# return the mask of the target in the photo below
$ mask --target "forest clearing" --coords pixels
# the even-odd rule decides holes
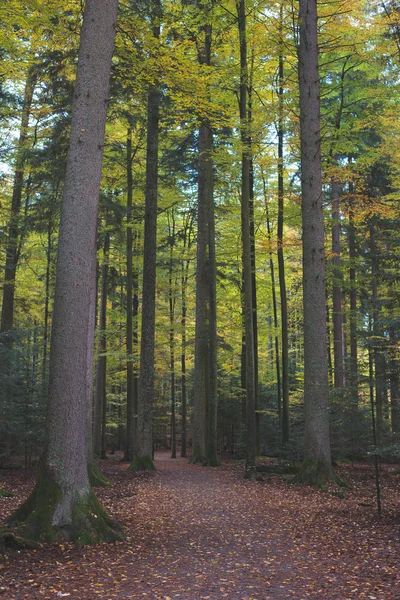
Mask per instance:
[[[155,455],[156,473],[131,473],[115,457],[101,463],[102,469],[114,486],[100,490],[99,496],[107,511],[124,525],[125,541],[82,548],[65,542],[34,550],[26,550],[10,556],[0,564],[0,594],[7,600],[67,598],[77,600],[140,598],[146,600],[277,600],[288,598],[299,600],[310,598],[322,600],[394,600],[400,598],[400,534],[398,516],[399,475],[392,474],[396,467],[385,465],[382,470],[384,516],[377,518],[373,467],[365,463],[343,464],[338,467],[340,473],[352,486],[341,495],[337,489],[325,490],[289,485],[277,474],[267,474],[263,482],[249,482],[243,478],[243,463],[227,460],[218,469],[190,465],[183,459],[171,459],[166,452]],[[5,482],[16,494],[15,498],[0,499],[0,517],[4,516],[30,492],[34,477],[21,469],[5,472]]]

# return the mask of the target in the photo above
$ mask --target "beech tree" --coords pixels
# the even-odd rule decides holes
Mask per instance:
[[[50,541],[63,537],[82,544],[115,539],[121,535],[116,525],[100,505],[90,487],[87,470],[86,437],[88,354],[87,346],[92,325],[91,300],[93,293],[93,254],[96,242],[97,217],[109,80],[114,40],[118,0],[87,0],[82,28],[72,113],[72,122],[63,200],[57,267],[53,325],[51,339],[49,396],[44,456],[35,488],[29,497],[7,521],[10,530],[1,532],[4,542],[17,542],[24,538],[33,541]]]

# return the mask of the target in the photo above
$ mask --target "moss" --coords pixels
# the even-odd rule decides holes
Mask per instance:
[[[52,524],[52,518],[55,507],[62,497],[62,493],[60,487],[46,475],[42,468],[39,472],[37,481],[34,490],[25,502],[6,520],[6,524],[15,530],[15,535],[18,537],[39,542],[54,542],[58,537],[58,533]]]
[[[210,457],[209,455],[204,463],[204,466],[216,467],[221,466],[221,463],[219,459],[216,455],[211,455]]]
[[[123,539],[122,530],[107,514],[101,506],[92,490],[75,503],[72,513],[72,522],[66,526],[60,527],[54,526],[52,522],[55,508],[62,498],[62,492],[60,487],[46,475],[45,471],[41,468],[36,485],[32,493],[28,498],[5,522],[5,527],[0,530],[0,549],[13,549],[23,547],[32,548],[36,547],[41,543],[49,543],[63,539],[70,540],[79,545],[113,541]]]
[[[0,497],[12,497],[15,495],[13,494],[7,490],[3,488],[0,488]]]
[[[191,457],[189,461],[190,464],[203,464],[205,463],[205,459],[199,448],[193,448],[193,449]]]
[[[97,465],[93,464],[88,464],[88,475],[91,486],[96,487],[110,487],[113,485],[109,481],[101,471]]]
[[[315,486],[321,489],[325,489],[329,483],[334,483],[342,487],[347,487],[347,485],[334,471],[331,465],[319,459],[308,458],[303,461],[299,470],[295,477],[289,482],[295,484],[299,484],[311,486]]]
[[[78,545],[88,545],[103,542],[111,542],[124,539],[121,527],[109,516],[99,502],[93,491],[91,490],[88,497],[75,504],[73,511],[73,515],[70,533],[72,541]]]
[[[135,456],[129,466],[127,470],[130,471],[156,471],[153,461],[151,457],[147,456],[139,457],[141,456]]]

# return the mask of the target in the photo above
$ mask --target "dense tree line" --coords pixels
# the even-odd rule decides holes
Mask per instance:
[[[217,466],[223,452],[245,459],[245,477],[255,478],[257,455],[264,454],[302,463],[295,480],[310,484],[335,479],[332,459],[379,455],[398,457],[400,342],[398,253],[399,235],[397,96],[399,63],[399,13],[397,3],[300,1],[298,8],[283,2],[228,0],[127,2],[117,8],[117,0],[88,1],[83,16],[79,2],[9,3],[2,11],[0,35],[1,155],[0,227],[3,293],[1,321],[0,462],[3,466],[24,457],[26,467],[41,457],[40,473],[33,496],[10,518],[17,537],[52,540],[61,530],[79,543],[119,537],[118,528],[99,506],[90,486],[107,483],[94,462],[108,451],[122,451],[132,470],[153,469],[153,450],[167,447],[198,463]],[[34,510],[47,497],[46,512]]]

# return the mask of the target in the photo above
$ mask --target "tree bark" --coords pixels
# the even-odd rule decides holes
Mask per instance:
[[[277,235],[277,247],[278,269],[281,311],[282,367],[282,444],[285,445],[289,440],[289,350],[288,327],[288,312],[283,245],[284,205],[284,178],[283,163],[284,141],[284,70],[283,43],[283,4],[282,2],[280,7],[279,28],[279,70],[278,77],[279,81],[278,98],[279,103],[278,108],[278,212]]]
[[[147,116],[146,188],[145,193],[145,215],[144,240],[142,319],[140,365],[140,370],[138,386],[138,413],[135,446],[135,455],[129,468],[131,470],[155,470],[152,458],[153,450],[153,414],[155,373],[154,364],[155,314],[157,235],[158,177],[159,119],[160,94],[159,83],[151,85],[148,93]],[[153,0],[151,7],[153,26],[153,37],[158,40],[160,33],[161,5],[160,0]]]
[[[241,139],[242,145],[241,174],[241,219],[243,274],[243,296],[245,325],[246,361],[246,411],[247,429],[246,452],[245,477],[252,479],[256,476],[256,430],[255,407],[255,373],[252,282],[252,269],[249,202],[250,198],[250,165],[249,144],[249,127],[247,110],[248,69],[247,62],[246,13],[244,0],[238,0],[236,4],[238,19],[240,50],[240,91],[239,104]]]
[[[342,389],[345,385],[344,350],[343,315],[342,300],[342,274],[341,270],[340,245],[341,226],[340,225],[340,187],[336,180],[332,178],[332,218],[333,222],[332,233],[332,243],[333,285],[332,293],[333,305],[333,311],[332,315],[333,327],[334,385],[335,389]]]
[[[53,324],[52,328],[48,404],[44,458],[35,489],[29,498],[9,519],[9,523],[16,526],[14,540],[18,535],[35,540],[51,542],[62,536],[81,544],[114,539],[118,536],[113,523],[99,504],[90,487],[87,470],[86,441],[88,357],[88,344],[91,318],[93,254],[96,243],[96,230],[109,79],[115,31],[117,0],[88,0],[82,25],[77,76],[74,93],[71,130],[60,229]]]
[[[326,333],[325,265],[324,260],[324,223],[322,207],[322,189],[320,115],[320,103],[318,61],[317,6],[316,0],[300,0],[300,45],[298,51],[298,65],[300,96],[301,177],[302,198],[303,250],[303,300],[304,322],[304,385],[305,439],[304,462],[296,480],[313,484],[332,477],[328,411],[328,375]]]
[[[107,346],[106,341],[106,322],[107,302],[108,280],[108,260],[110,240],[109,234],[105,233],[103,252],[102,280],[100,306],[99,329],[98,356],[97,362],[96,377],[95,407],[94,416],[94,450],[96,455],[105,458],[104,438],[105,434],[104,422],[104,410],[106,391],[106,364],[107,360],[106,355]]]

